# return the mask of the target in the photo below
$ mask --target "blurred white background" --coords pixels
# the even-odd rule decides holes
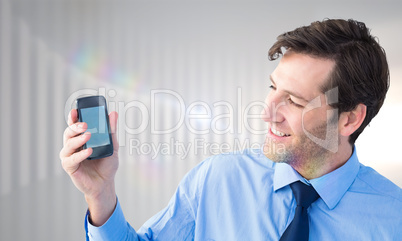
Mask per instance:
[[[66,126],[65,115],[73,102],[69,101],[80,93],[95,91],[106,96],[109,101],[109,110],[119,110],[120,167],[116,178],[118,195],[128,221],[137,229],[150,217],[166,205],[183,175],[206,157],[220,152],[219,148],[230,150],[262,144],[264,134],[253,133],[247,127],[263,131],[265,124],[258,119],[245,123],[242,119],[249,104],[264,100],[269,84],[268,76],[278,63],[267,61],[267,51],[279,34],[324,18],[351,18],[365,22],[387,52],[391,75],[391,87],[382,110],[357,141],[357,150],[361,162],[374,168],[398,185],[402,187],[400,147],[402,132],[398,125],[402,122],[402,32],[401,1],[253,1],[239,0],[179,1],[65,0],[0,0],[0,101],[1,105],[0,162],[0,240],[83,240],[86,206],[83,196],[73,185],[61,167],[58,154],[62,146],[62,135]],[[206,114],[207,107],[211,108],[211,117],[217,121],[188,119],[184,111],[194,114]],[[175,131],[165,134],[153,134],[151,129],[164,130],[173,127],[185,116],[185,121]],[[193,134],[188,126],[200,130],[211,130],[206,134]],[[176,149],[178,145],[189,147],[188,155]],[[149,148],[158,146],[162,149],[156,152]],[[152,102],[153,91],[166,91],[155,95]],[[250,112],[259,112],[255,106]]]

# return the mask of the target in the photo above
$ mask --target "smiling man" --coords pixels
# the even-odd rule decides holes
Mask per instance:
[[[72,110],[69,119],[70,126],[64,134],[64,146],[60,154],[63,167],[76,185],[84,194],[89,206],[86,222],[87,239],[92,240],[296,240],[400,240],[402,236],[402,192],[400,188],[370,168],[359,163],[355,140],[381,108],[389,85],[389,74],[385,53],[363,23],[352,20],[324,20],[280,35],[269,51],[269,58],[273,60],[282,56],[278,65],[270,77],[271,83],[262,117],[267,123],[268,132],[263,148],[223,154],[210,157],[199,164],[184,177],[167,207],[150,219],[136,232],[126,221],[115,193],[114,178],[118,165],[116,136],[114,136],[115,152],[112,157],[99,160],[86,160],[92,151],[78,149],[89,139],[90,135],[79,135],[87,130],[85,123],[78,123],[76,110]],[[116,128],[117,114],[111,112],[110,119],[112,131]],[[275,148],[278,144],[283,148]]]
[[[338,147],[338,136],[337,129],[338,119],[337,112],[333,111],[328,118],[327,113],[333,108],[325,104],[326,97],[320,87],[325,85],[336,65],[334,60],[299,53],[290,48],[280,61],[278,66],[270,77],[272,83],[270,87],[272,89],[266,99],[267,107],[263,115],[264,121],[268,122],[268,134],[264,150],[267,157],[275,162],[281,162],[288,163],[305,178],[312,179],[323,175],[341,166],[352,155],[352,148],[347,139],[348,133],[345,138],[340,138],[341,143]],[[321,145],[310,138],[306,132],[317,138],[326,140],[331,144],[336,146],[337,152],[333,153],[328,149],[328,145]],[[359,118],[355,119],[356,123],[348,123],[350,129],[352,124],[356,128],[364,118],[363,108],[358,107],[352,114],[360,114]],[[324,103],[319,107],[306,112],[306,108],[314,99]],[[285,146],[285,152],[281,154],[270,151],[276,149],[269,146],[280,144]]]

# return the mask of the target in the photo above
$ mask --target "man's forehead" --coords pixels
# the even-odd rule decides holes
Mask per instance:
[[[289,87],[283,87],[282,91],[283,91],[294,97],[295,97],[306,102],[309,102],[311,98],[305,97],[306,95],[305,93],[301,93],[297,90],[292,90],[294,89],[288,86]],[[275,86],[277,85],[275,80],[274,79],[274,78],[271,74],[269,77],[271,81],[274,85]]]
[[[329,59],[321,58],[304,54],[288,51],[281,59],[277,67],[274,71],[271,76],[275,83],[284,85],[282,86],[292,92],[299,93],[306,99],[311,99],[322,93],[322,87],[327,85],[332,71],[335,66],[335,61]]]

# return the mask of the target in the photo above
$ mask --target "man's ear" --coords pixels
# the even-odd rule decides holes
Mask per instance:
[[[339,131],[342,136],[349,136],[353,134],[361,125],[365,118],[367,109],[367,106],[363,104],[358,104],[354,110],[347,112],[345,112],[341,113],[339,120]]]

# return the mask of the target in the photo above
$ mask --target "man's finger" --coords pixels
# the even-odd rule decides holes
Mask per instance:
[[[84,122],[79,122],[74,124],[73,124],[66,128],[64,132],[63,139],[63,144],[65,145],[68,139],[72,138],[86,131],[87,129],[87,124]]]
[[[66,158],[63,158],[62,160],[62,164],[63,168],[67,173],[71,174],[75,172],[78,168],[80,163],[85,160],[91,155],[93,151],[92,148],[88,148],[75,153],[72,155]]]
[[[68,125],[70,126],[76,122],[78,121],[78,116],[77,109],[72,109],[69,114],[68,117]]]
[[[114,151],[118,151],[118,147],[119,147],[117,139],[117,137],[116,133],[117,129],[118,113],[114,111],[112,111],[109,115],[109,121],[112,134],[112,139],[113,143]]]
[[[87,132],[82,135],[78,135],[78,136],[68,139],[65,144],[62,150],[61,151],[62,156],[63,156],[67,157],[71,155],[84,145],[90,138],[91,134],[90,132]]]

